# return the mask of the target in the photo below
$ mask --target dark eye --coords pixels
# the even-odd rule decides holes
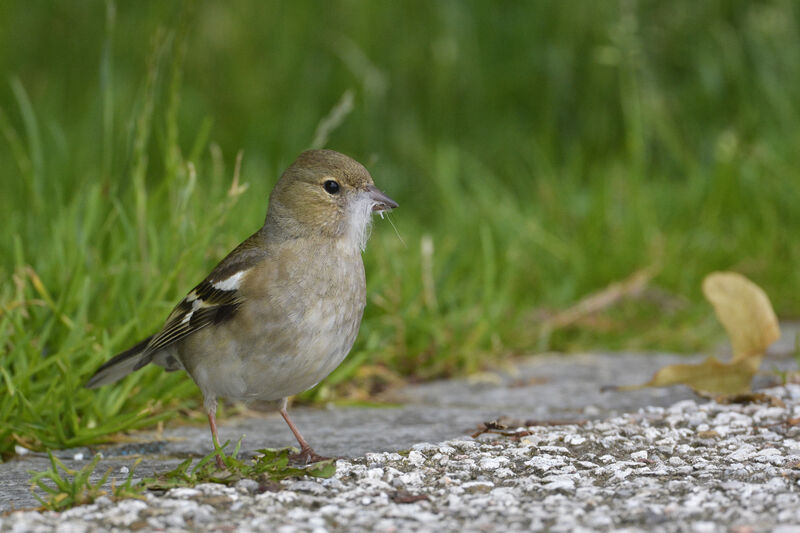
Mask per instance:
[[[340,189],[339,183],[333,180],[328,180],[324,182],[323,186],[326,192],[330,194],[337,194]]]

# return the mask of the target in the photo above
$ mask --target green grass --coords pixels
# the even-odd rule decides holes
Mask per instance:
[[[428,379],[499,365],[511,354],[556,350],[629,348],[690,351],[704,348],[721,332],[699,290],[703,276],[714,269],[734,269],[765,288],[781,318],[800,317],[800,177],[800,99],[800,13],[793,2],[551,2],[413,1],[397,3],[323,2],[86,2],[67,4],[13,0],[0,4],[0,180],[0,277],[0,453],[8,455],[16,442],[37,449],[101,442],[112,433],[146,425],[199,405],[196,388],[186,376],[149,369],[94,392],[80,387],[100,362],[156,330],[171,308],[214,264],[262,223],[268,193],[283,168],[315,141],[321,121],[352,90],[353,108],[328,135],[327,145],[366,162],[378,184],[402,205],[391,217],[403,241],[386,221],[377,220],[365,258],[370,299],[357,343],[346,363],[304,399],[361,398],[401,376]],[[622,302],[595,320],[541,335],[541,311],[564,309],[582,297],[653,264],[659,272],[652,282],[661,297]],[[232,187],[239,150],[243,153],[239,187]]]
[[[41,510],[62,511],[78,505],[90,504],[102,496],[108,496],[114,500],[133,498],[144,499],[146,490],[158,490],[163,491],[179,487],[190,487],[203,483],[215,483],[231,485],[243,479],[251,479],[257,481],[261,490],[280,488],[277,482],[283,479],[305,477],[330,478],[336,471],[335,459],[330,459],[302,466],[290,463],[291,454],[300,451],[294,448],[274,449],[258,449],[258,455],[249,460],[238,458],[242,439],[240,439],[230,455],[223,452],[228,442],[199,460],[188,458],[173,470],[159,474],[155,477],[141,479],[134,483],[135,468],[143,458],[136,459],[124,480],[118,484],[119,479],[111,479],[110,494],[105,485],[111,473],[111,467],[93,483],[91,478],[102,459],[102,454],[97,453],[91,461],[78,470],[70,469],[49,451],[50,467],[42,471],[29,471],[32,493],[42,505]],[[225,467],[220,469],[216,463],[218,453]]]
[[[111,473],[111,467],[93,483],[90,479],[102,458],[101,454],[96,454],[91,461],[79,470],[69,469],[49,451],[50,467],[46,470],[37,472],[29,471],[32,476],[30,480],[31,490],[43,509],[54,511],[62,511],[80,505],[93,503],[96,499],[109,494],[104,486]],[[115,499],[136,498],[144,498],[143,494],[146,487],[141,483],[133,485],[133,478],[135,467],[142,459],[137,459],[123,483],[118,485],[112,481],[111,497]]]

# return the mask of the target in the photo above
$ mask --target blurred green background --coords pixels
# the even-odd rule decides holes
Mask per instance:
[[[716,269],[738,270],[766,289],[782,319],[800,316],[800,97],[800,15],[795,1],[564,2],[406,1],[73,2],[6,0],[0,3],[0,277],[0,454],[9,455],[16,443],[37,449],[102,441],[113,432],[149,424],[200,405],[190,379],[151,368],[95,392],[80,388],[98,364],[158,328],[174,304],[223,256],[262,223],[269,191],[282,170],[303,150],[317,144],[345,152],[367,164],[377,184],[401,204],[389,221],[377,220],[365,257],[370,299],[357,344],[343,366],[304,399],[363,401],[405,379],[430,379],[502,365],[509,356],[546,350],[621,349],[697,351],[709,347],[721,332],[699,290],[703,276]],[[552,314],[639,271],[642,289],[593,315],[559,326]]]

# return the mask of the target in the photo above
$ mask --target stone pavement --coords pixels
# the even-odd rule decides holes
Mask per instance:
[[[360,408],[356,407],[319,409],[305,408],[292,409],[293,419],[318,452],[330,456],[357,457],[365,453],[404,450],[419,442],[436,442],[473,433],[482,422],[506,416],[522,420],[549,420],[599,418],[649,405],[665,406],[694,396],[687,388],[649,389],[626,393],[601,391],[602,385],[644,382],[662,365],[688,360],[677,355],[622,355],[587,354],[583,355],[545,355],[524,359],[509,372],[482,375],[476,378],[436,382],[412,386],[399,391],[393,400],[404,402],[401,407]],[[138,442],[100,448],[104,455],[103,464],[116,469],[133,463],[133,456],[145,456],[136,473],[146,476],[172,469],[186,457],[207,455],[211,447],[207,425],[189,426],[169,421],[163,434],[143,432],[133,435]],[[283,419],[276,413],[267,413],[262,417],[245,417],[220,421],[220,440],[234,442],[244,435],[243,450],[296,445]],[[45,470],[50,462],[44,454],[29,454],[0,465],[0,511],[37,506],[28,488],[29,470]],[[83,448],[59,451],[55,453],[69,468],[78,468],[92,458],[93,450]]]
[[[543,355],[520,360],[509,371],[470,378],[410,386],[399,392],[396,399],[403,402],[400,407],[372,408],[295,409],[294,420],[321,454],[357,458],[352,462],[340,462],[341,473],[356,468],[378,452],[394,452],[452,439],[463,439],[483,422],[503,416],[511,417],[526,426],[547,420],[578,421],[611,419],[615,416],[644,408],[659,409],[687,400],[698,400],[688,389],[681,387],[624,392],[601,392],[602,385],[644,383],[661,366],[678,362],[700,361],[702,357],[685,357],[669,354],[581,354],[577,355]],[[116,475],[120,467],[132,465],[135,456],[144,455],[136,473],[145,476],[171,469],[187,456],[202,456],[209,452],[210,445],[207,427],[172,424],[162,434],[146,433],[135,434],[138,442],[104,448],[104,465],[113,467]],[[244,434],[243,449],[249,451],[264,447],[280,447],[294,444],[290,433],[279,415],[225,419],[220,429],[221,439],[234,441]],[[47,459],[37,454],[29,454],[0,465],[0,510],[28,508],[37,504],[28,491],[28,470],[43,470]],[[794,337],[785,335],[785,340],[772,348],[773,355],[764,362],[766,367],[796,368],[795,362],[789,356]],[[93,456],[89,449],[63,450],[57,454],[69,467],[79,467]],[[558,429],[541,428],[535,431],[556,434]],[[768,378],[759,378],[763,386]]]

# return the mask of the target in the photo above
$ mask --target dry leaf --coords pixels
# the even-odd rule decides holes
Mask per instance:
[[[767,296],[762,289],[740,274],[729,272],[714,272],[703,280],[703,292],[714,308],[718,318],[730,337],[734,355],[730,362],[722,362],[711,356],[699,364],[679,364],[666,366],[658,371],[649,382],[641,385],[619,387],[618,390],[633,390],[650,386],[655,387],[684,384],[699,392],[719,394],[737,394],[749,392],[752,378],[758,370],[767,347],[780,337],[777,319]]]
[[[729,335],[734,355],[732,361],[749,359],[753,362],[754,370],[758,369],[762,358],[768,346],[780,337],[778,321],[768,297],[762,289],[742,275],[732,272],[714,272],[705,278],[702,285],[703,293],[714,307],[718,319]]]
[[[616,388],[624,391],[635,390],[647,387],[661,387],[682,384],[687,385],[697,391],[719,394],[726,393],[731,394],[750,391],[750,382],[754,374],[747,362],[736,362],[724,363],[713,357],[709,357],[699,364],[678,364],[666,366],[657,371],[650,381],[641,385],[623,386]]]

